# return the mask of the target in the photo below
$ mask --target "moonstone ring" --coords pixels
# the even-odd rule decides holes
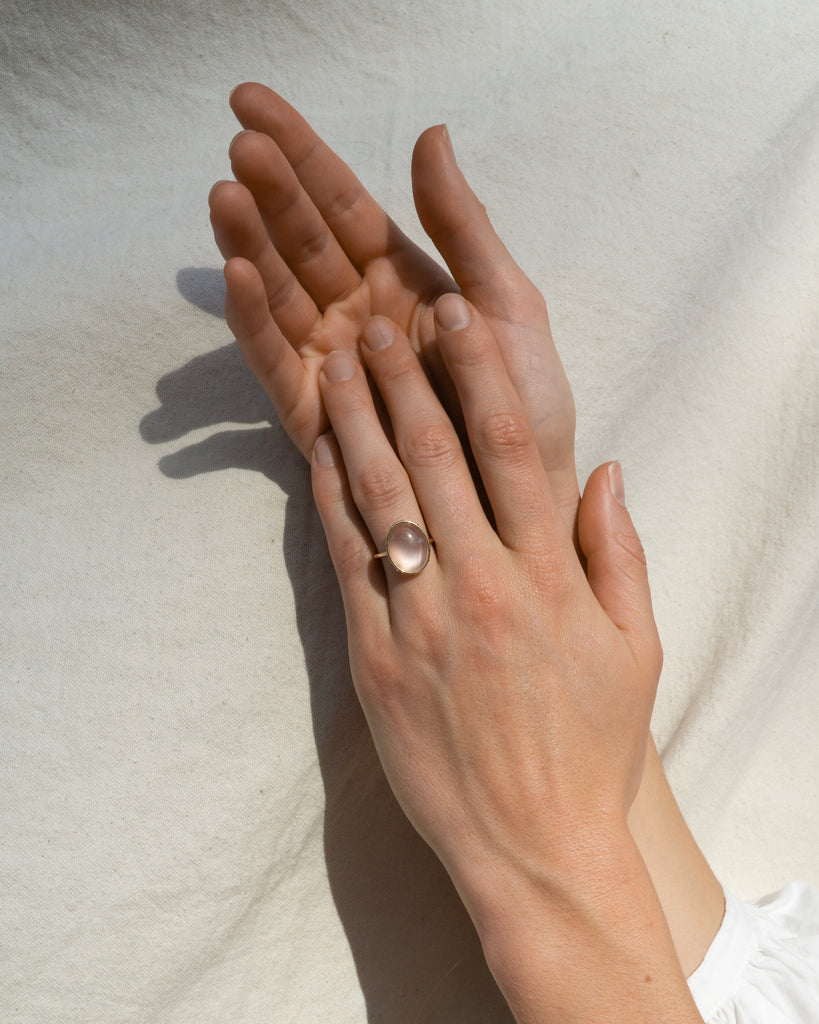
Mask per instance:
[[[374,558],[386,558],[399,573],[406,575],[414,575],[420,573],[428,563],[430,558],[431,546],[434,542],[419,525],[409,521],[398,521],[389,528],[386,538],[384,551],[375,554]]]

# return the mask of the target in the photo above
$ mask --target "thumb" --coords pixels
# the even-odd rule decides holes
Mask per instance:
[[[442,256],[458,286],[467,298],[480,306],[484,315],[513,317],[514,309],[509,308],[509,298],[520,300],[520,293],[535,290],[497,235],[482,204],[468,184],[456,161],[448,132],[443,124],[425,130],[416,143],[412,158],[412,186],[417,213],[424,229]]]
[[[637,662],[653,666],[658,677],[662,662],[662,652],[652,608],[644,549],[626,508],[622,470],[618,461],[598,466],[589,478],[578,511],[578,536],[580,547],[587,561],[587,578],[594,595],[605,612],[624,635]]]

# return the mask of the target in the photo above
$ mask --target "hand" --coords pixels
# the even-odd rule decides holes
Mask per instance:
[[[448,294],[435,305],[436,340],[458,393],[472,450],[492,509],[495,528],[486,517],[453,426],[441,407],[404,331],[383,317],[370,320],[363,331],[362,355],[389,412],[398,455],[383,432],[363,368],[344,350],[327,355],[317,379],[335,436],[320,436],[311,457],[314,492],[344,598],[353,678],[389,781],[408,817],[446,865],[479,929],[490,963],[519,1020],[562,1020],[635,1020],[654,970],[664,979],[648,1003],[676,1020],[697,1020],[651,883],[627,833],[626,815],[639,785],[661,658],[640,547],[623,504],[620,478],[614,465],[594,472],[579,510],[579,541],[589,564],[586,578],[554,500],[525,411],[486,321],[460,297]],[[436,540],[428,565],[416,576],[402,576],[375,556],[392,524],[401,519],[423,524]],[[632,575],[609,576],[615,537],[633,549]],[[581,944],[571,968],[550,944],[556,936]],[[595,962],[595,985],[582,964]],[[610,967],[613,988],[599,987]]]
[[[511,841],[547,849],[558,820],[599,827],[600,814],[625,816],[639,785],[661,655],[644,571],[629,582],[628,593],[598,588],[603,599],[618,599],[613,620],[588,583],[598,583],[601,539],[615,534],[608,520],[629,521],[608,485],[609,472],[599,470],[590,483],[597,511],[579,519],[579,538],[589,560],[587,580],[553,500],[526,415],[486,322],[458,296],[448,295],[437,303],[436,338],[465,412],[469,439],[495,517],[496,531],[484,514],[458,439],[403,331],[382,317],[366,325],[362,352],[393,423],[398,457],[381,428],[362,367],[344,351],[328,355],[318,380],[342,456],[333,467],[324,465],[335,443],[322,436],[313,459],[314,490],[345,601],[353,676],[389,779],[413,823],[449,866],[477,844],[494,853]],[[400,577],[372,555],[397,520],[425,523],[436,542],[429,566],[416,578]],[[459,330],[454,323],[468,309],[470,322]]]
[[[579,496],[574,459],[574,407],[571,392],[552,340],[545,301],[507,252],[457,166],[445,128],[429,128],[417,141],[411,166],[415,201],[421,223],[449,267],[451,277],[398,230],[353,174],[291,106],[266,87],[248,82],[234,90],[230,104],[246,130],[234,138],[229,151],[236,182],[219,182],[210,193],[211,216],[217,242],[226,260],[227,318],[247,362],[269,394],[288,434],[307,457],[327,422],[317,383],[323,357],[334,348],[356,355],[363,327],[371,315],[386,314],[403,329],[419,352],[449,412],[457,419],[455,405],[437,350],[431,307],[440,295],[458,290],[477,307],[496,339],[529,421],[557,504],[568,524],[574,524]]]
[[[459,289],[476,306],[495,339],[532,430],[554,502],[575,540],[579,495],[573,452],[575,416],[572,396],[552,341],[545,302],[502,245],[458,168],[445,131],[439,126],[421,134],[411,163],[414,194],[420,221],[449,266],[451,277],[402,235],[344,164],[285,101],[261,85],[245,84],[235,89],[230,102],[245,129],[231,144],[231,159],[238,182],[221,182],[213,188],[210,200],[215,237],[226,259],[227,317],[246,360],[269,393],[289,434],[306,457],[328,423],[319,388],[321,360],[334,348],[358,356],[361,333],[371,314],[388,314],[409,335],[453,421],[461,428],[459,404],[439,355],[432,310],[437,297]],[[699,963],[722,917],[721,889],[681,819],[653,743],[649,743],[641,797],[633,806],[630,824],[660,892],[684,964],[689,971]],[[585,555],[595,542],[600,552],[614,551],[614,558],[590,560],[588,581],[611,616],[620,578],[641,572],[641,551],[612,542],[611,522],[601,522],[596,541],[591,527],[593,503],[586,499]],[[693,897],[691,878],[701,878]]]

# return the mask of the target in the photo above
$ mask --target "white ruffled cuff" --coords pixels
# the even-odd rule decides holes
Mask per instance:
[[[819,893],[807,883],[792,883],[776,894],[752,903],[743,903],[726,891],[726,910],[723,922],[702,963],[689,979],[689,985],[700,1012],[707,1024],[817,1024],[819,1020]]]

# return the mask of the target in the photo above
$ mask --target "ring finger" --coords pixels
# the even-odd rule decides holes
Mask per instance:
[[[325,358],[320,377],[322,396],[340,448],[353,499],[372,537],[378,555],[391,554],[383,559],[390,588],[402,578],[411,577],[425,567],[428,575],[435,561],[420,508],[408,476],[394,452],[378,418],[363,369],[357,361],[346,352],[334,351]],[[386,539],[397,522],[412,524],[393,531],[389,547]]]

